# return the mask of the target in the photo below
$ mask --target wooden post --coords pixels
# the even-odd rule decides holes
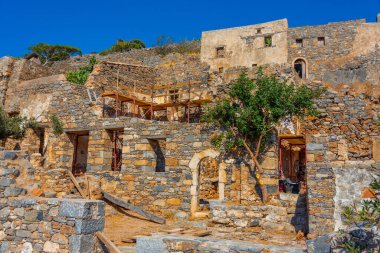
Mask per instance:
[[[191,91],[191,87],[190,78],[189,81],[189,85],[188,83],[189,88],[188,95],[189,95],[187,109],[187,122],[190,123],[190,107]]]
[[[119,70],[118,68],[117,75],[117,84],[116,99],[115,112],[115,116],[117,119],[118,115],[118,111],[119,95]]]

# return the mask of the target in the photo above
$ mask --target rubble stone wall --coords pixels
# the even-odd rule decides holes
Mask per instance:
[[[344,225],[344,219],[340,216],[344,207],[360,201],[361,194],[363,190],[375,177],[379,170],[379,164],[372,160],[358,161],[347,161],[347,149],[344,143],[334,134],[324,135],[313,135],[307,136],[307,158],[308,156],[307,171],[308,201],[309,223],[309,228],[311,233],[320,234],[325,234],[333,231]]]
[[[104,229],[104,201],[75,199],[42,198],[30,196],[30,179],[33,175],[32,168],[28,167],[12,165],[18,162],[25,165],[27,155],[22,151],[1,151],[0,156],[1,165],[0,172],[0,236],[1,252],[73,252],[103,252],[96,238],[95,233]]]
[[[211,204],[211,218],[214,223],[235,227],[261,227],[266,230],[272,230],[290,233],[301,231],[306,232],[308,231],[308,224],[306,204],[306,196],[293,194],[280,193],[278,201],[273,201],[267,205],[256,206],[250,205],[249,206],[222,204]]]

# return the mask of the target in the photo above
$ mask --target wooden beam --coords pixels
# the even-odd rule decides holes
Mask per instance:
[[[86,194],[83,191],[76,179],[70,170],[67,170],[68,174],[75,186],[82,197],[83,198],[87,198]]]
[[[96,231],[96,235],[102,243],[106,246],[110,253],[122,253],[112,242],[112,241],[107,238],[103,233],[98,231],[97,233]]]
[[[180,83],[169,85],[157,86],[152,89],[156,90],[163,89],[176,88],[174,87],[188,86],[190,84],[200,84],[203,82],[197,81],[193,81],[191,82],[186,82]]]
[[[135,206],[120,198],[112,195],[106,192],[102,191],[103,195],[104,198],[109,201],[115,204],[124,208],[132,211],[148,219],[157,223],[164,224],[165,224],[166,220],[147,211],[146,211],[139,207]]]

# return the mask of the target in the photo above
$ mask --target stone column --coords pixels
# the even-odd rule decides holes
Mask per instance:
[[[219,200],[223,201],[225,197],[225,184],[227,180],[226,171],[226,164],[224,163],[220,163],[219,168],[219,178],[218,182],[219,196]]]
[[[191,197],[191,199],[190,212],[192,216],[197,210],[198,208],[199,197],[198,196],[198,190],[199,178],[198,171],[193,169],[192,170],[192,183],[190,191]]]

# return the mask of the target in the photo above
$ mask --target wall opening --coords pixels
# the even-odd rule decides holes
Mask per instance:
[[[219,73],[223,73],[224,72],[224,68],[223,67],[219,67],[219,71],[218,69]]]
[[[153,152],[154,150],[155,162],[155,172],[165,172],[165,166],[166,168],[165,159],[166,139],[148,139],[149,143],[151,145]]]
[[[318,46],[325,46],[325,37],[318,37]]]
[[[279,167],[280,181],[279,188],[280,192],[294,193],[295,194],[301,193],[305,193],[306,189],[306,147],[305,140],[303,136],[293,135],[288,135],[284,136],[280,136],[279,141]]]
[[[264,39],[264,46],[267,47],[272,47],[272,36],[265,36]]]
[[[298,48],[300,48],[304,46],[303,43],[303,39],[296,39],[296,44]]]
[[[72,170],[73,174],[77,176],[82,175],[86,172],[88,153],[88,152],[89,133],[79,133],[81,134],[76,134],[75,138],[74,153],[73,165]]]
[[[111,131],[112,147],[112,158],[111,167],[112,171],[121,171],[122,163],[122,159],[123,139],[123,130],[113,130]]]
[[[216,56],[219,58],[223,58],[225,55],[225,47],[223,46],[219,47],[217,47],[216,50]]]
[[[209,200],[215,200],[219,199],[219,169],[217,160],[211,157],[204,157],[199,163],[199,188],[198,192],[199,196],[199,210],[204,211],[208,210],[209,206]]]
[[[294,63],[294,69],[298,75],[301,79],[306,79],[306,70],[307,66],[305,61],[302,59],[297,59]]]

